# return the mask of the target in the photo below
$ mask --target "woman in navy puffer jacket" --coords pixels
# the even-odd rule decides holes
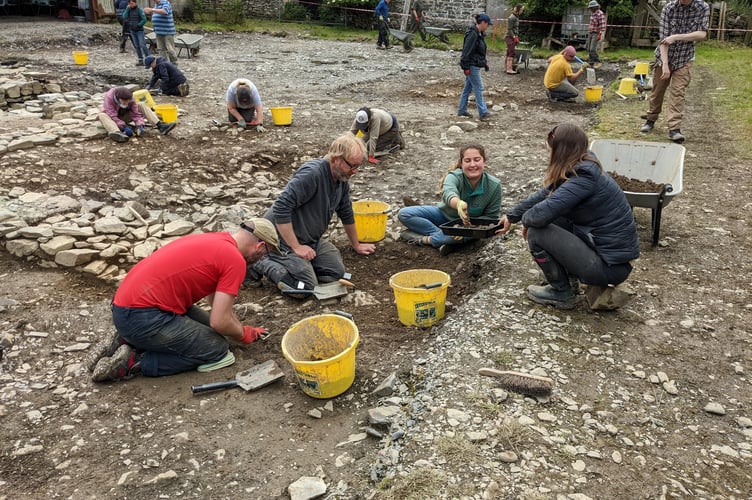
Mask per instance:
[[[576,294],[571,282],[578,280],[587,285],[605,286],[618,284],[626,280],[632,269],[631,261],[639,257],[639,242],[632,210],[622,190],[602,168],[594,154],[588,150],[588,140],[584,131],[574,124],[565,123],[555,127],[548,133],[549,164],[545,173],[544,188],[533,194],[509,211],[499,222],[504,225],[499,234],[507,233],[512,223],[523,222],[522,236],[527,240],[532,256],[549,282],[546,286],[528,286],[528,295],[533,301],[563,309],[572,309]]]

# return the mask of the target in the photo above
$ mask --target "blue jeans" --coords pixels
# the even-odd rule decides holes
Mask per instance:
[[[143,31],[136,31],[132,30],[130,33],[131,39],[137,53],[139,61],[141,61],[150,55],[148,48],[145,41],[145,36]]]
[[[312,290],[319,283],[327,283],[336,281],[344,276],[345,269],[340,252],[331,242],[322,239],[315,245],[310,245],[316,252],[316,257],[310,261],[300,258],[283,243],[280,249],[285,253],[270,253],[269,256],[257,262],[252,266],[253,270],[264,275],[276,284],[282,282],[296,289],[298,282],[303,282],[306,290]]]
[[[399,221],[412,231],[424,235],[429,235],[432,247],[437,248],[443,245],[452,245],[461,244],[474,240],[471,238],[463,238],[460,240],[456,240],[451,236],[445,235],[441,230],[439,226],[450,221],[437,206],[411,206],[400,209],[398,213],[398,217]]]
[[[601,286],[616,285],[625,281],[633,269],[629,262],[621,264],[608,265],[588,243],[570,230],[565,222],[557,221],[556,223],[540,228],[529,227],[527,231],[527,242],[531,252],[545,251],[563,268],[569,276],[578,278],[583,284]]]
[[[458,113],[460,115],[467,113],[468,101],[471,90],[475,93],[477,109],[481,118],[488,114],[488,110],[483,97],[483,85],[480,70],[482,68],[474,66],[470,68],[470,74],[466,76],[465,83],[461,96],[459,104]]]
[[[145,351],[141,361],[141,370],[143,375],[153,377],[170,375],[192,370],[205,363],[212,363],[220,360],[228,353],[228,341],[209,326],[209,313],[193,305],[184,316],[154,308],[136,308],[120,307],[112,304],[113,321],[120,336],[138,351]]]

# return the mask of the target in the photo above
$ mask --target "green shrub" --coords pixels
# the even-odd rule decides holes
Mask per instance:
[[[244,4],[243,0],[227,0],[220,5],[218,20],[232,24],[243,24],[244,20]]]
[[[298,21],[305,20],[309,19],[309,14],[307,9],[301,4],[297,2],[286,2],[284,6],[282,14],[282,19],[287,20],[294,20]]]
[[[342,22],[342,12],[340,8],[327,4],[322,3],[318,9],[318,15],[319,19],[323,22],[330,23],[338,23]]]

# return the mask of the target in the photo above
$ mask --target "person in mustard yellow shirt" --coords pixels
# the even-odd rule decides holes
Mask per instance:
[[[549,65],[544,76],[544,84],[547,90],[549,99],[554,102],[559,101],[574,102],[574,100],[579,94],[578,90],[573,85],[588,66],[585,62],[577,72],[573,72],[570,62],[576,58],[576,50],[571,46],[567,46],[561,53],[552,56],[548,59]]]

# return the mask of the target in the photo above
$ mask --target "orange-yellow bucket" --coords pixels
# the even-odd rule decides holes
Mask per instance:
[[[358,236],[359,242],[377,242],[383,240],[386,234],[388,213],[391,211],[390,205],[383,202],[372,200],[363,200],[351,203],[354,212],[355,224]]]
[[[177,105],[171,104],[159,104],[154,107],[154,111],[159,117],[162,122],[167,123],[172,123],[177,121],[178,113],[178,109]]]
[[[618,92],[623,95],[632,95],[637,94],[636,88],[635,86],[637,81],[633,78],[622,78],[620,82],[619,88]]]
[[[447,290],[451,280],[450,276],[442,271],[426,269],[417,269],[396,273],[390,277],[389,283],[394,292],[399,319],[403,325],[409,326],[430,327],[444,317]]]
[[[155,108],[156,104],[153,99],[149,90],[142,89],[137,91],[133,92],[133,97],[136,102],[142,102],[147,104],[151,109]]]
[[[352,319],[336,314],[322,314],[302,320],[291,326],[282,338],[281,347],[283,355],[293,367],[302,391],[312,397],[320,399],[332,398],[345,392],[353,383],[355,374],[355,353],[359,340],[359,331]]]
[[[75,64],[80,65],[87,65],[88,63],[88,59],[89,53],[86,51],[73,51],[72,53]]]
[[[634,74],[637,75],[648,75],[649,71],[649,63],[645,62],[639,62],[635,64]]]
[[[291,125],[292,121],[292,113],[293,109],[290,105],[286,107],[273,107],[269,109],[271,113],[273,122],[275,126],[286,126]]]
[[[584,88],[584,97],[586,102],[600,102],[602,97],[602,93],[603,87],[601,86],[588,86]]]

